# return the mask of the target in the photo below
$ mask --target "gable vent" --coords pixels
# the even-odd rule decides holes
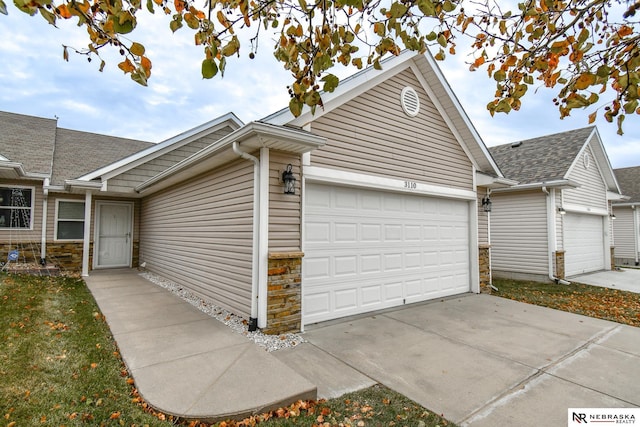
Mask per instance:
[[[405,87],[401,93],[401,104],[404,111],[408,116],[413,117],[417,116],[419,112],[420,108],[420,104],[418,95],[415,90],[411,87]]]

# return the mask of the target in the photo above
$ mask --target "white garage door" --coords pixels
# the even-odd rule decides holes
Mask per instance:
[[[571,213],[567,213],[564,218],[565,224],[565,234],[564,238],[565,246],[565,272],[566,276],[571,276],[587,272],[595,271],[604,269],[604,245],[603,218],[600,216]]]
[[[468,202],[394,193],[315,184],[307,184],[305,196],[305,206],[303,276],[303,322],[307,324],[428,299],[468,292],[470,288],[469,218]]]

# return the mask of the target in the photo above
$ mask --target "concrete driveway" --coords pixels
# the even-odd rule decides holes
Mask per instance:
[[[575,276],[568,279],[568,280],[586,284],[640,293],[640,269],[623,268],[619,270],[602,271]]]
[[[588,407],[640,407],[640,329],[486,295],[467,295],[317,326],[308,329],[304,336],[308,342],[295,348],[271,353],[318,386],[319,397],[334,397],[350,391],[380,383],[403,394],[429,409],[463,426],[567,426],[567,408]]]

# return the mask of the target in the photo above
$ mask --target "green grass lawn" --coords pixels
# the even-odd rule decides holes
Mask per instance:
[[[565,285],[550,283],[542,283],[530,281],[521,281],[506,279],[494,279],[493,284],[499,289],[491,294],[519,301],[543,306],[583,315],[635,326],[640,326],[640,294],[631,292],[576,283]]]
[[[170,426],[177,424],[176,420],[153,411],[137,395],[133,381],[128,374],[106,322],[84,282],[78,278],[0,275],[0,427],[44,426]],[[314,402],[302,402],[240,422],[230,421],[218,423],[221,427],[261,425],[266,427],[277,426],[406,426],[429,427],[453,425],[403,396],[381,386],[375,386],[334,400]],[[208,424],[191,421],[184,421],[178,424],[190,426],[205,426]]]

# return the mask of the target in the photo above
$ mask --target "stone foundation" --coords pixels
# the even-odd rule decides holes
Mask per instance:
[[[481,293],[491,293],[491,289],[490,285],[492,280],[491,275],[491,267],[490,258],[491,256],[490,245],[486,244],[480,244],[479,247],[479,269],[480,289]]]
[[[611,246],[613,247],[610,247],[610,266],[611,270],[615,270],[616,269],[615,254],[615,247]]]
[[[555,254],[555,276],[559,279],[565,279],[565,251],[556,251]]]
[[[299,332],[301,328],[301,269],[303,252],[290,252],[288,253],[269,253],[267,285],[268,289],[267,302],[267,325],[262,331],[267,334],[280,334],[288,332]]]
[[[82,270],[83,242],[47,242],[46,251],[46,257],[47,263],[58,267],[63,271],[72,271],[79,272]],[[18,248],[20,253],[18,263],[39,263],[40,259],[40,244],[13,243],[12,245],[6,244],[0,244],[0,261],[6,262],[9,250]],[[138,267],[139,263],[139,241],[133,241],[132,267]],[[89,255],[89,269],[92,270],[93,260],[93,242],[90,242]]]

